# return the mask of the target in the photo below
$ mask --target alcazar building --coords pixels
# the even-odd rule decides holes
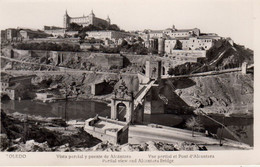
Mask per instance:
[[[67,9],[64,16],[63,24],[64,22],[64,28],[68,28],[71,22],[72,23],[76,23],[83,26],[87,26],[91,24],[95,26],[106,27],[109,25],[110,25],[110,19],[108,16],[106,20],[96,17],[94,13],[93,14],[93,9],[91,12],[88,16],[84,16],[84,15],[81,17],[70,17],[67,12]]]

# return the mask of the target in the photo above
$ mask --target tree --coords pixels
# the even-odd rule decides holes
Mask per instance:
[[[82,28],[82,26],[77,24],[78,23],[71,23],[69,26],[69,30],[74,31],[80,31]]]
[[[194,130],[198,130],[198,131],[203,129],[203,125],[201,123],[199,118],[198,117],[194,117],[194,116],[190,118],[186,121],[186,124],[185,124],[187,128],[192,129],[192,137],[194,137]]]
[[[86,35],[87,36],[86,32],[82,31],[84,32],[81,32],[77,35],[79,36],[81,40],[85,39]]]
[[[120,29],[116,24],[112,24],[108,26],[107,30],[109,30],[120,31]]]

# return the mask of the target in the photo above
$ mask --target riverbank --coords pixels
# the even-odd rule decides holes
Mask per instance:
[[[186,150],[184,151],[199,150],[209,150],[242,149],[251,149],[251,147],[247,147],[246,145],[239,143],[239,147],[229,140],[224,140],[223,148],[218,146],[218,140],[209,138],[204,138],[209,142],[206,142],[198,136],[195,138],[191,137],[190,131],[178,129],[172,130],[174,129],[156,128],[150,127],[143,125],[130,127],[129,143],[122,145],[114,145],[107,142],[103,142],[87,133],[81,128],[69,125],[61,119],[52,117],[47,118],[38,116],[32,116],[25,114],[14,113],[12,114],[6,114],[1,111],[1,151],[26,151],[24,152],[33,151],[177,151]],[[172,136],[169,138],[160,139],[162,134],[175,135],[183,139],[177,140]],[[153,133],[152,138],[149,138],[149,134],[142,137],[145,133],[141,132],[142,135],[138,134],[140,130]],[[180,133],[184,134],[184,139],[183,137]]]

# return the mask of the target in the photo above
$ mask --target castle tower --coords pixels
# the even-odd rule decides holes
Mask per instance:
[[[70,18],[67,12],[67,9],[65,12],[63,23],[64,28],[68,28],[70,23]]]
[[[90,24],[95,25],[95,15],[92,9],[90,15],[89,13],[89,18]]]
[[[95,15],[92,9],[91,12],[89,16],[94,17],[95,17]]]
[[[109,26],[111,24],[111,20],[110,19],[108,15],[106,20]]]

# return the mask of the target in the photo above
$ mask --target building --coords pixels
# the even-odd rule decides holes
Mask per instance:
[[[1,30],[1,42],[7,41],[6,40],[6,30]]]
[[[125,122],[114,120],[98,116],[97,116],[93,118],[90,118],[87,120],[85,122],[84,130],[88,133],[99,139],[103,141],[109,141],[110,143],[117,144],[123,144],[128,143],[128,134],[129,124]]]
[[[174,28],[176,27],[174,25],[173,28],[169,28],[165,30],[147,30],[149,34],[149,37],[152,38],[161,38],[166,37],[173,38],[182,37],[186,37],[199,36],[200,34],[200,30],[198,28],[188,29],[182,29],[178,30]]]
[[[44,26],[44,32],[53,36],[54,37],[60,37],[58,36],[64,37],[64,35],[66,31],[66,29],[58,27],[52,26]]]
[[[175,51],[173,50],[208,50],[214,45],[215,39],[202,37],[202,39],[199,35],[198,37],[182,38],[166,39],[165,42],[165,53],[167,54],[171,54]]]
[[[172,38],[182,37],[186,37],[199,36],[200,34],[200,30],[197,28],[193,28],[195,29],[182,29],[178,30],[174,29],[169,29],[166,31],[164,31],[164,34],[169,37]]]
[[[65,30],[66,29],[70,27],[68,26],[72,23],[75,23],[79,25],[86,26],[91,25],[103,27],[107,27],[109,26],[111,21],[109,17],[108,16],[106,20],[96,17],[94,13],[93,14],[93,9],[91,12],[88,16],[84,16],[84,15],[81,17],[70,17],[67,12],[67,10],[66,10],[63,20]]]
[[[85,32],[89,35],[86,37],[91,38],[106,40],[104,39],[111,39],[109,40],[115,39],[117,40],[121,38],[125,38],[133,35],[130,34],[130,33],[118,31],[87,31],[89,32]]]
[[[45,38],[49,36],[50,35],[44,32],[39,30],[37,31],[32,30],[28,29],[21,29],[19,32],[20,35],[22,39],[27,39],[25,40],[36,38]]]
[[[34,75],[30,75],[28,76],[22,76],[7,78],[1,78],[1,87],[0,91],[1,95],[7,95],[11,100],[15,100],[21,98],[25,97],[24,96],[27,92],[31,85],[31,80]]]
[[[10,29],[6,29],[6,39],[7,41],[11,41],[16,40],[16,39],[18,36],[18,30],[17,29],[9,28]]]

